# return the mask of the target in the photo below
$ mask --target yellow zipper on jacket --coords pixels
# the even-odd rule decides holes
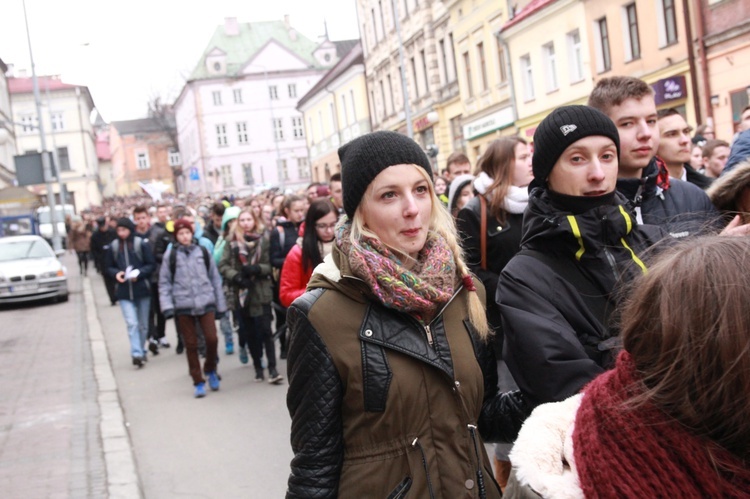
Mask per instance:
[[[619,240],[623,246],[630,254],[633,261],[640,267],[642,272],[644,275],[648,273],[648,269],[644,263],[635,253],[629,246],[624,237]],[[626,234],[629,234],[631,232],[633,225],[630,216],[627,212],[622,205],[619,205],[619,209],[622,215],[625,220],[627,228]]]

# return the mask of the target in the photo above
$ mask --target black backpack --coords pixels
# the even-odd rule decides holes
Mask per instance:
[[[169,263],[169,267],[171,275],[171,282],[174,282],[176,266],[176,262],[177,250],[174,244],[170,252]],[[202,251],[206,268],[206,272],[210,280],[210,256],[207,249],[203,246],[199,245],[198,246]]]

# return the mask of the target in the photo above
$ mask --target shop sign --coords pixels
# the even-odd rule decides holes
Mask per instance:
[[[654,98],[657,106],[669,102],[683,99],[687,97],[686,79],[684,75],[680,75],[659,80],[651,85],[655,93]]]
[[[465,140],[471,140],[473,139],[509,125],[513,123],[513,112],[510,106],[499,111],[464,125],[464,136]]]

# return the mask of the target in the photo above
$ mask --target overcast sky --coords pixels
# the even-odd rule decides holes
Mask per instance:
[[[327,22],[330,40],[354,39],[359,37],[356,14],[355,0],[181,0],[128,0],[124,2],[111,2],[99,0],[26,0],[26,8],[37,75],[59,74],[65,82],[88,86],[100,115],[108,122],[145,117],[148,100],[157,94],[170,103],[176,98],[186,78],[197,63],[217,25],[223,24],[225,17],[235,17],[241,22],[280,20],[288,13],[293,27],[313,40],[324,33],[324,18]],[[31,76],[22,0],[2,0],[2,28],[0,32],[0,58],[8,65],[14,65],[17,74],[25,68]]]

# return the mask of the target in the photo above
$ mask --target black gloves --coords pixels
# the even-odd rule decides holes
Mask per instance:
[[[219,311],[215,312],[215,318],[216,320],[220,320],[224,318],[225,314],[225,312],[217,312]]]
[[[243,277],[248,277],[246,278],[254,277],[260,275],[261,271],[260,265],[256,264],[252,264],[250,265],[246,265],[242,267],[242,273]]]

